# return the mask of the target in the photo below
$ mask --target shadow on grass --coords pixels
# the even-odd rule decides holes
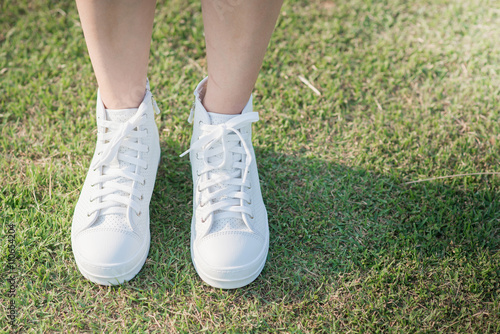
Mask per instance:
[[[265,299],[277,301],[289,294],[298,298],[336,280],[338,276],[355,271],[360,273],[382,267],[394,261],[405,261],[409,256],[423,266],[459,252],[460,256],[472,260],[481,253],[498,251],[500,244],[500,202],[498,190],[483,184],[479,189],[460,190],[439,182],[427,182],[407,185],[404,180],[351,168],[317,159],[301,158],[257,149],[258,164],[264,200],[268,209],[271,238],[269,257],[265,269],[255,282],[244,288],[229,292],[239,295],[251,295]],[[190,166],[187,158],[179,158],[178,154],[185,149],[174,142],[164,143],[162,164],[159,171],[151,208],[152,226],[152,245],[146,271],[147,280],[179,286],[185,283],[185,275],[196,276],[190,260],[189,245],[192,187]],[[199,279],[195,284],[204,285]]]

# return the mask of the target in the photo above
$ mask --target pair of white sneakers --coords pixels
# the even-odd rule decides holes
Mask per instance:
[[[259,119],[258,113],[252,111],[252,96],[239,115],[221,115],[207,112],[202,103],[207,77],[195,89],[195,102],[188,120],[194,124],[190,149],[183,154],[190,154],[193,179],[193,215],[191,225],[191,253],[193,264],[200,277],[211,286],[227,289],[242,287],[252,282],[262,271],[268,254],[269,240],[268,219],[261,192],[254,152],[251,139],[251,124]],[[74,213],[71,238],[73,251],[78,268],[87,279],[102,285],[116,285],[132,279],[141,269],[146,260],[150,245],[149,206],[154,186],[160,155],[159,134],[153,115],[160,112],[147,84],[145,97],[139,108],[116,111],[105,110],[98,91],[97,104],[97,121],[98,131],[96,149]]]

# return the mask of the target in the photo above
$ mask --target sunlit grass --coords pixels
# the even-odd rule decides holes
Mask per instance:
[[[189,242],[192,191],[189,161],[177,156],[188,147],[191,130],[187,120],[195,86],[206,74],[202,20],[199,2],[174,1],[158,4],[151,51],[149,79],[162,112],[158,119],[161,135],[162,159],[151,206],[152,245],[146,265],[135,279],[121,287],[107,288],[85,281],[76,268],[70,244],[71,217],[94,149],[96,85],[73,1],[9,1],[0,4],[0,205],[3,234],[10,222],[16,223],[18,331],[55,332],[147,332],[328,332],[351,333],[400,332],[441,332],[500,333],[500,178],[496,175],[458,177],[408,184],[412,181],[460,174],[500,172],[500,6],[495,1],[400,1],[286,1],[254,92],[256,110],[260,111],[261,121],[254,125],[254,138],[263,193],[270,217],[271,241],[269,259],[261,276],[247,287],[233,291],[214,290],[199,279],[190,261]],[[5,316],[8,284],[2,280],[0,330],[10,329]],[[7,259],[7,243],[1,242],[1,259]],[[305,84],[302,75],[319,93]]]

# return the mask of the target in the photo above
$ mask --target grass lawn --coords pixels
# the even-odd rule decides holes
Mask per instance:
[[[189,250],[192,191],[189,160],[177,156],[188,148],[191,128],[187,122],[193,89],[206,73],[202,19],[199,1],[159,1],[154,29],[149,78],[162,113],[158,117],[161,134],[162,157],[151,206],[152,246],[145,266],[135,279],[120,287],[99,287],[84,279],[77,270],[71,250],[70,235],[72,214],[94,149],[96,85],[74,2],[69,1],[0,1],[0,161],[1,283],[0,332],[11,331],[6,315],[10,301],[15,300],[18,315],[14,329],[21,332],[207,332],[372,333],[500,333],[500,109],[500,5],[498,1],[462,0],[418,0],[286,1],[254,92],[255,107],[262,119],[254,125],[254,139],[263,193],[270,217],[271,242],[268,262],[260,277],[251,285],[231,292],[212,288],[201,282],[192,265]],[[10,224],[15,225],[16,298],[8,297],[7,236]]]

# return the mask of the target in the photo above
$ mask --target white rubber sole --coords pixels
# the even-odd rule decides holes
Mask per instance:
[[[78,258],[75,253],[75,260],[78,268],[80,272],[84,277],[93,282],[102,285],[107,286],[111,286],[123,284],[124,282],[129,281],[135,277],[139,273],[143,266],[147,258],[149,251],[150,245],[150,241],[148,241],[148,244],[143,253],[139,259],[136,265],[129,271],[124,273],[117,276],[107,276],[97,275],[93,273],[85,267],[82,263],[78,261]]]

